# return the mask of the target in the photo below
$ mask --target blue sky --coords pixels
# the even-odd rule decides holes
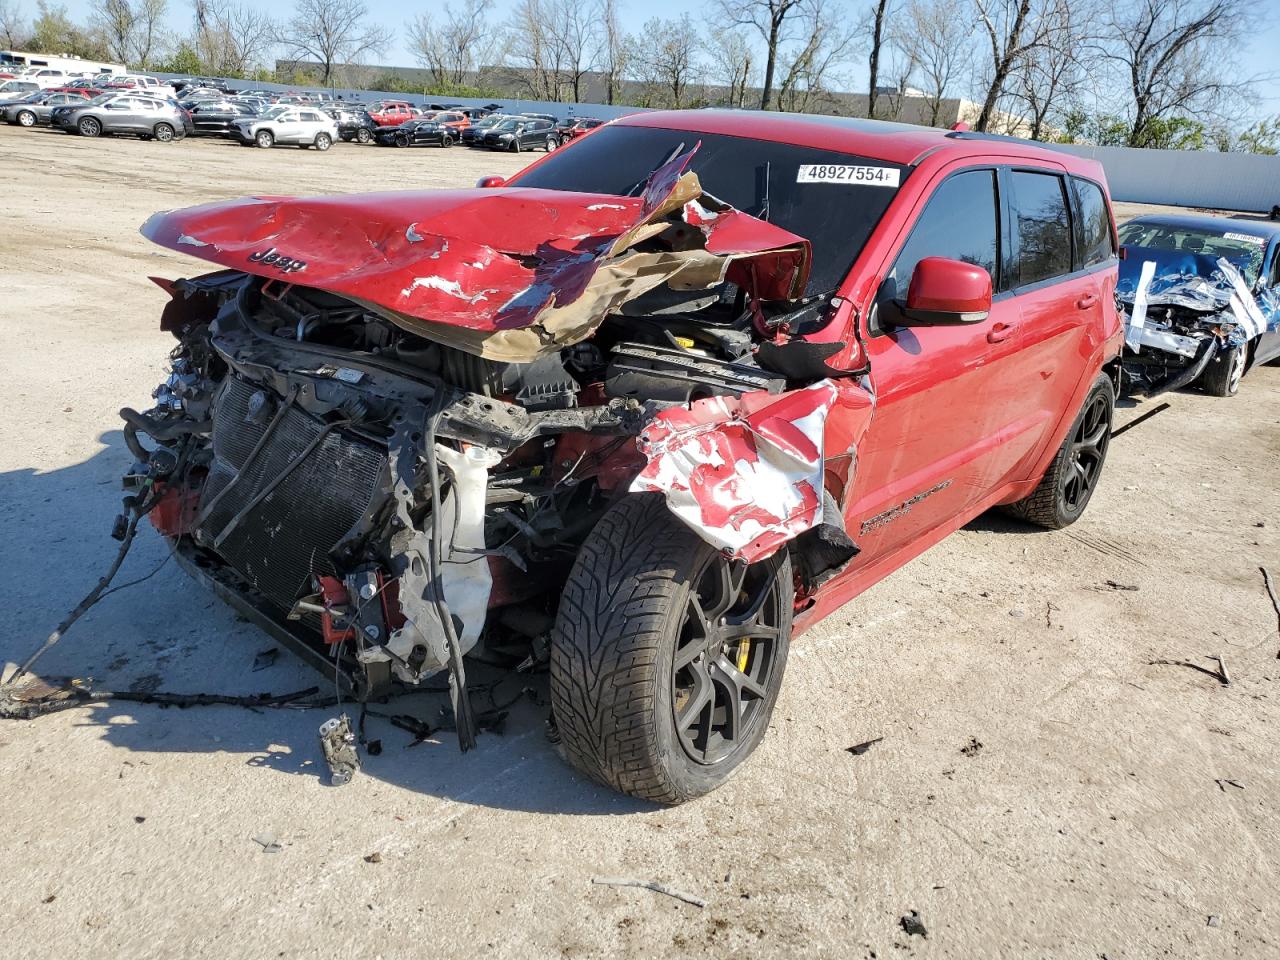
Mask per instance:
[[[1250,34],[1251,39],[1235,60],[1242,77],[1278,73],[1276,50],[1280,48],[1280,0],[1262,0],[1260,5],[1264,12],[1269,8],[1272,15],[1260,16]],[[700,5],[697,0],[621,0],[620,8],[625,29],[635,31],[647,19],[654,16],[675,17],[687,11],[696,15]],[[366,0],[373,18],[391,29],[395,36],[402,39],[404,21],[428,9],[439,9],[442,0],[407,4],[398,0]],[[1262,102],[1251,113],[1258,117],[1280,114],[1280,75],[1257,88]],[[193,7],[189,0],[170,0],[169,22],[173,32],[190,32]],[[413,58],[400,42],[395,42],[377,62],[395,65],[414,65]],[[87,20],[92,8],[90,0],[61,0],[75,20]],[[853,71],[850,86],[862,91],[866,84],[866,65]],[[496,15],[500,20],[512,6],[513,0],[496,0]],[[35,13],[35,0],[21,0],[29,16]],[[273,4],[274,9],[283,16],[289,8],[288,1]],[[849,0],[851,6],[859,9],[869,5],[869,0]],[[958,89],[955,94],[972,97],[973,91]]]

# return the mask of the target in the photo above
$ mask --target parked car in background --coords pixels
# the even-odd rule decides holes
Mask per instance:
[[[82,81],[78,84],[73,84],[52,88],[47,91],[49,93],[67,93],[78,94],[87,99],[91,99],[101,94],[101,90],[89,86],[86,82]]]
[[[338,136],[338,128],[335,120],[317,108],[280,105],[259,116],[235,121],[232,126],[230,133],[244,145],[255,145],[261,148],[269,148],[275,145],[295,145],[303,148],[313,147],[319,151],[327,151]]]
[[[481,119],[474,122],[462,131],[460,142],[469,147],[479,147],[484,146],[483,140],[484,134],[505,120],[513,118],[509,115],[494,113],[490,113]]]
[[[452,130],[434,119],[414,119],[395,127],[381,127],[377,129],[375,136],[376,143],[381,146],[409,147],[420,146],[432,146],[451,147],[457,140]]]
[[[237,121],[257,117],[260,113],[249,105],[228,99],[200,101],[194,104],[189,111],[195,134],[210,136],[232,136],[232,125]]]
[[[117,134],[125,134],[167,143],[181,138],[194,131],[190,118],[175,102],[138,94],[114,94],[79,104],[75,104],[54,108],[50,117],[53,127],[89,137]]]
[[[471,125],[471,120],[462,110],[444,110],[434,114],[431,119],[450,131],[454,142],[460,142],[464,131]]]
[[[162,98],[176,98],[176,93],[171,85],[155,77],[147,75],[127,74],[110,77],[106,89],[143,93]]]
[[[58,107],[87,104],[90,99],[80,94],[42,91],[22,100],[8,104],[0,104],[0,115],[8,123],[26,127],[49,124],[52,110]]]
[[[1125,255],[1120,266],[1118,296],[1127,313],[1125,369],[1130,381],[1150,396],[1193,384],[1213,396],[1232,396],[1238,392],[1242,377],[1252,366],[1280,358],[1280,223],[1189,214],[1144,215],[1126,222],[1118,231]]]
[[[344,141],[349,142],[353,141],[365,144],[373,142],[376,133],[380,128],[365,109],[355,104],[348,103],[336,107],[332,113],[337,125],[339,137]]]
[[[482,139],[482,144],[491,149],[498,149],[519,152],[524,150],[541,149],[550,152],[558,148],[560,143],[553,121],[549,119],[539,119],[520,116],[503,121],[486,131]]]
[[[367,109],[367,113],[377,126],[396,126],[416,117],[417,111],[406,101],[379,100],[371,102]]]
[[[22,79],[37,83],[42,89],[46,89],[63,85],[73,77],[69,72],[62,69],[49,67],[40,67],[42,68],[31,69],[22,74]]]
[[[557,132],[562,145],[582,135],[591,130],[603,125],[605,121],[593,118],[581,118],[569,118],[557,124]]]
[[[0,81],[0,102],[14,100],[26,97],[42,89],[39,84],[32,81],[21,79],[9,79]]]

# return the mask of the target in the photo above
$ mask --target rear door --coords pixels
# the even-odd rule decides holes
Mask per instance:
[[[298,142],[300,125],[299,113],[291,110],[283,113],[274,123],[276,142],[291,144]]]
[[[1062,169],[1016,167],[1005,172],[1012,209],[1011,247],[1014,260],[1014,294],[1021,316],[1020,380],[1027,386],[1016,411],[1007,411],[1002,426],[1012,436],[1001,457],[1010,479],[1031,479],[1029,474],[1076,395],[1093,350],[1092,342],[1103,335],[1106,306],[1114,297],[1117,262],[1109,210],[1101,186],[1086,180],[1068,177]]]
[[[862,550],[861,566],[911,543],[924,533],[963,512],[989,493],[996,482],[1002,437],[994,428],[1000,408],[1016,407],[1022,387],[1013,371],[1018,343],[1019,312],[1009,290],[1006,246],[1007,216],[996,166],[968,163],[946,168],[936,175],[926,200],[894,257],[869,316],[870,328],[866,344],[876,405],[872,428],[857,451],[853,496],[845,499],[847,530]],[[988,318],[975,324],[928,327],[897,326],[897,303],[905,300],[915,264],[932,255],[982,265],[993,278],[993,305]]]

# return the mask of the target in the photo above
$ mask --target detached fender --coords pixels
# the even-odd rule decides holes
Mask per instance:
[[[789,541],[823,522],[824,481],[828,437],[842,446],[834,455],[854,455],[852,438],[862,436],[875,406],[871,394],[851,381],[842,381],[841,388],[828,378],[801,389],[775,394],[756,390],[737,397],[713,397],[661,412],[642,430],[638,443],[648,462],[630,486],[633,492],[662,492],[671,511],[699,535],[729,557],[750,563],[766,558]],[[839,431],[828,430],[828,416],[839,403]]]

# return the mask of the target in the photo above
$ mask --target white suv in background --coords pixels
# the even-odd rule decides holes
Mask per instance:
[[[296,145],[304,148],[312,146],[321,151],[327,151],[338,136],[337,121],[319,109],[289,105],[282,105],[269,110],[263,115],[236,121],[231,128],[231,135],[247,146],[256,144],[260,148],[269,148],[276,144]]]

